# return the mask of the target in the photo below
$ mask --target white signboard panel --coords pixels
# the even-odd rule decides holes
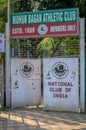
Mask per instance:
[[[44,95],[44,109],[46,110],[50,110],[67,111],[73,111],[77,112],[78,111],[79,101],[79,97],[78,86],[79,88],[78,81],[78,58],[46,58],[48,59],[43,59],[43,79]]]
[[[39,59],[11,59],[11,79],[12,77],[11,82],[11,106],[14,107],[29,105],[36,105],[38,106],[40,104],[41,100],[41,60]]]
[[[4,34],[0,34],[0,52],[4,52]]]

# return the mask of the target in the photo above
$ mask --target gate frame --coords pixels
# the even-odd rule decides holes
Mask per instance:
[[[81,18],[80,21],[80,110],[81,112],[85,112],[85,70],[84,72],[85,66],[85,18]],[[11,87],[10,72],[10,63],[11,65],[10,56],[10,43],[9,28],[9,20],[7,24],[6,22],[6,107],[10,107],[10,103],[11,103],[10,99]]]

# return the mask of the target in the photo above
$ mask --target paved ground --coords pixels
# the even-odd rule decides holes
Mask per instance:
[[[2,111],[0,113],[0,130],[86,130],[86,113],[82,114],[78,113],[62,112],[48,111],[44,111],[42,106],[38,107],[40,108],[32,107],[26,107],[13,109]]]

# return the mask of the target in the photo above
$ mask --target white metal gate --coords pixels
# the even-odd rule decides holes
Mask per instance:
[[[12,107],[16,107],[28,105],[36,105],[38,106],[40,104],[41,100],[41,63],[40,59],[21,59],[17,58],[19,59],[11,59],[11,105]]]
[[[44,98],[44,109],[46,110],[50,110],[67,111],[71,111],[78,112],[79,104],[79,85],[78,68],[78,58],[44,58],[43,61],[43,75],[44,93],[43,92]]]

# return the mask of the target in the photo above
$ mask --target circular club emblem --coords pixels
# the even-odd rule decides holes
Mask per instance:
[[[44,24],[40,25],[39,25],[38,29],[38,33],[42,35],[46,34],[48,30],[48,27]]]
[[[25,78],[29,78],[33,75],[34,69],[33,65],[31,63],[27,62],[26,62],[22,64],[21,63],[20,69],[21,70],[19,70],[21,75]]]
[[[65,63],[61,62],[59,62],[55,63],[52,67],[52,73],[54,76],[55,77],[59,79],[63,79],[64,78],[68,75],[69,71],[68,67]]]

